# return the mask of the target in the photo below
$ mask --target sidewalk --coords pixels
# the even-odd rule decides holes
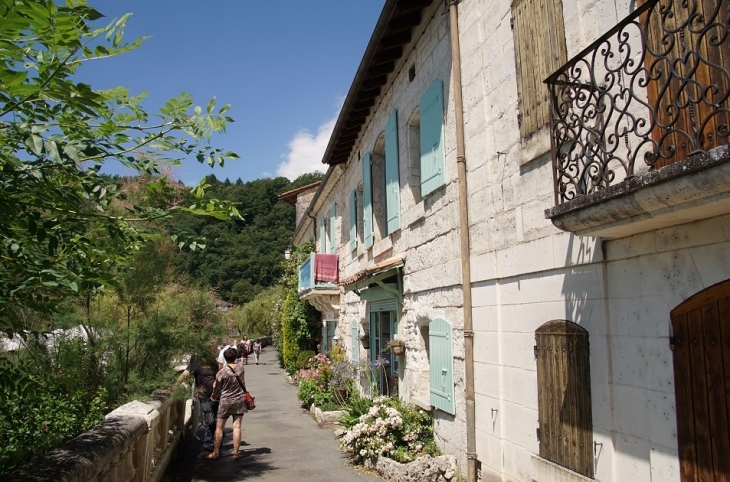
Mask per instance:
[[[202,459],[207,452],[201,450],[201,443],[192,436],[164,478],[167,482],[213,482],[258,481],[276,482],[363,481],[381,481],[379,477],[363,473],[350,464],[348,458],[339,450],[332,426],[320,428],[309,412],[301,408],[296,396],[296,386],[290,385],[278,365],[274,347],[267,347],[261,356],[261,364],[257,366],[249,360],[245,373],[246,386],[256,398],[257,408],[243,417],[241,451],[244,456],[241,460],[233,461],[230,419],[226,429],[220,461],[209,461]]]

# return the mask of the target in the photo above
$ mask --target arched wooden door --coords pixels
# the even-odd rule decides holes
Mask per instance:
[[[674,369],[678,441],[681,481],[730,481],[730,280],[708,288],[686,300],[671,312],[674,341]]]

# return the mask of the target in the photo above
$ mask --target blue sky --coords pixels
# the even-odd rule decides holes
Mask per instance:
[[[229,126],[226,134],[215,139],[214,144],[237,153],[242,158],[214,170],[191,159],[175,171],[176,177],[191,185],[212,171],[219,178],[250,180],[268,176],[284,175],[291,178],[314,169],[325,170],[320,161],[340,105],[346,95],[383,6],[384,0],[289,0],[256,2],[239,0],[178,0],[174,2],[158,0],[89,0],[89,4],[105,15],[100,24],[128,12],[134,13],[125,31],[127,41],[142,36],[151,36],[139,49],[119,57],[88,64],[79,72],[78,78],[98,89],[124,85],[136,93],[147,92],[149,96],[145,105],[150,112],[184,90],[193,94],[196,104],[204,106],[214,94],[219,104],[232,103],[229,114],[237,121]]]

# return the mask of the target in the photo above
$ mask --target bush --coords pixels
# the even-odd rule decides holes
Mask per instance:
[[[432,417],[418,407],[405,404],[397,398],[379,397],[373,400],[373,404],[341,437],[341,447],[349,453],[358,464],[367,459],[375,461],[380,454],[402,463],[407,463],[423,455],[436,456],[440,454],[433,437]],[[346,423],[353,423],[352,415],[356,410],[363,411],[365,404],[357,400],[349,409],[348,414],[350,418]]]
[[[309,360],[315,356],[315,352],[307,350],[299,353],[296,364],[298,370],[310,368]]]
[[[360,417],[366,414],[374,404],[372,400],[361,396],[359,394],[351,397],[347,403],[343,408],[345,413],[339,421],[340,425],[346,430],[350,430],[360,421]]]

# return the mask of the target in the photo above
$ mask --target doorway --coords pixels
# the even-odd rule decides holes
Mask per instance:
[[[673,332],[673,350],[678,444],[681,481],[712,480],[730,480],[730,389],[730,279],[706,289],[687,299],[670,313]]]
[[[383,395],[397,396],[398,390],[398,377],[399,373],[398,358],[390,351],[386,350],[387,343],[392,340],[397,332],[397,310],[375,311],[370,310],[370,331],[371,335],[370,356],[372,367],[372,379],[376,393]]]

